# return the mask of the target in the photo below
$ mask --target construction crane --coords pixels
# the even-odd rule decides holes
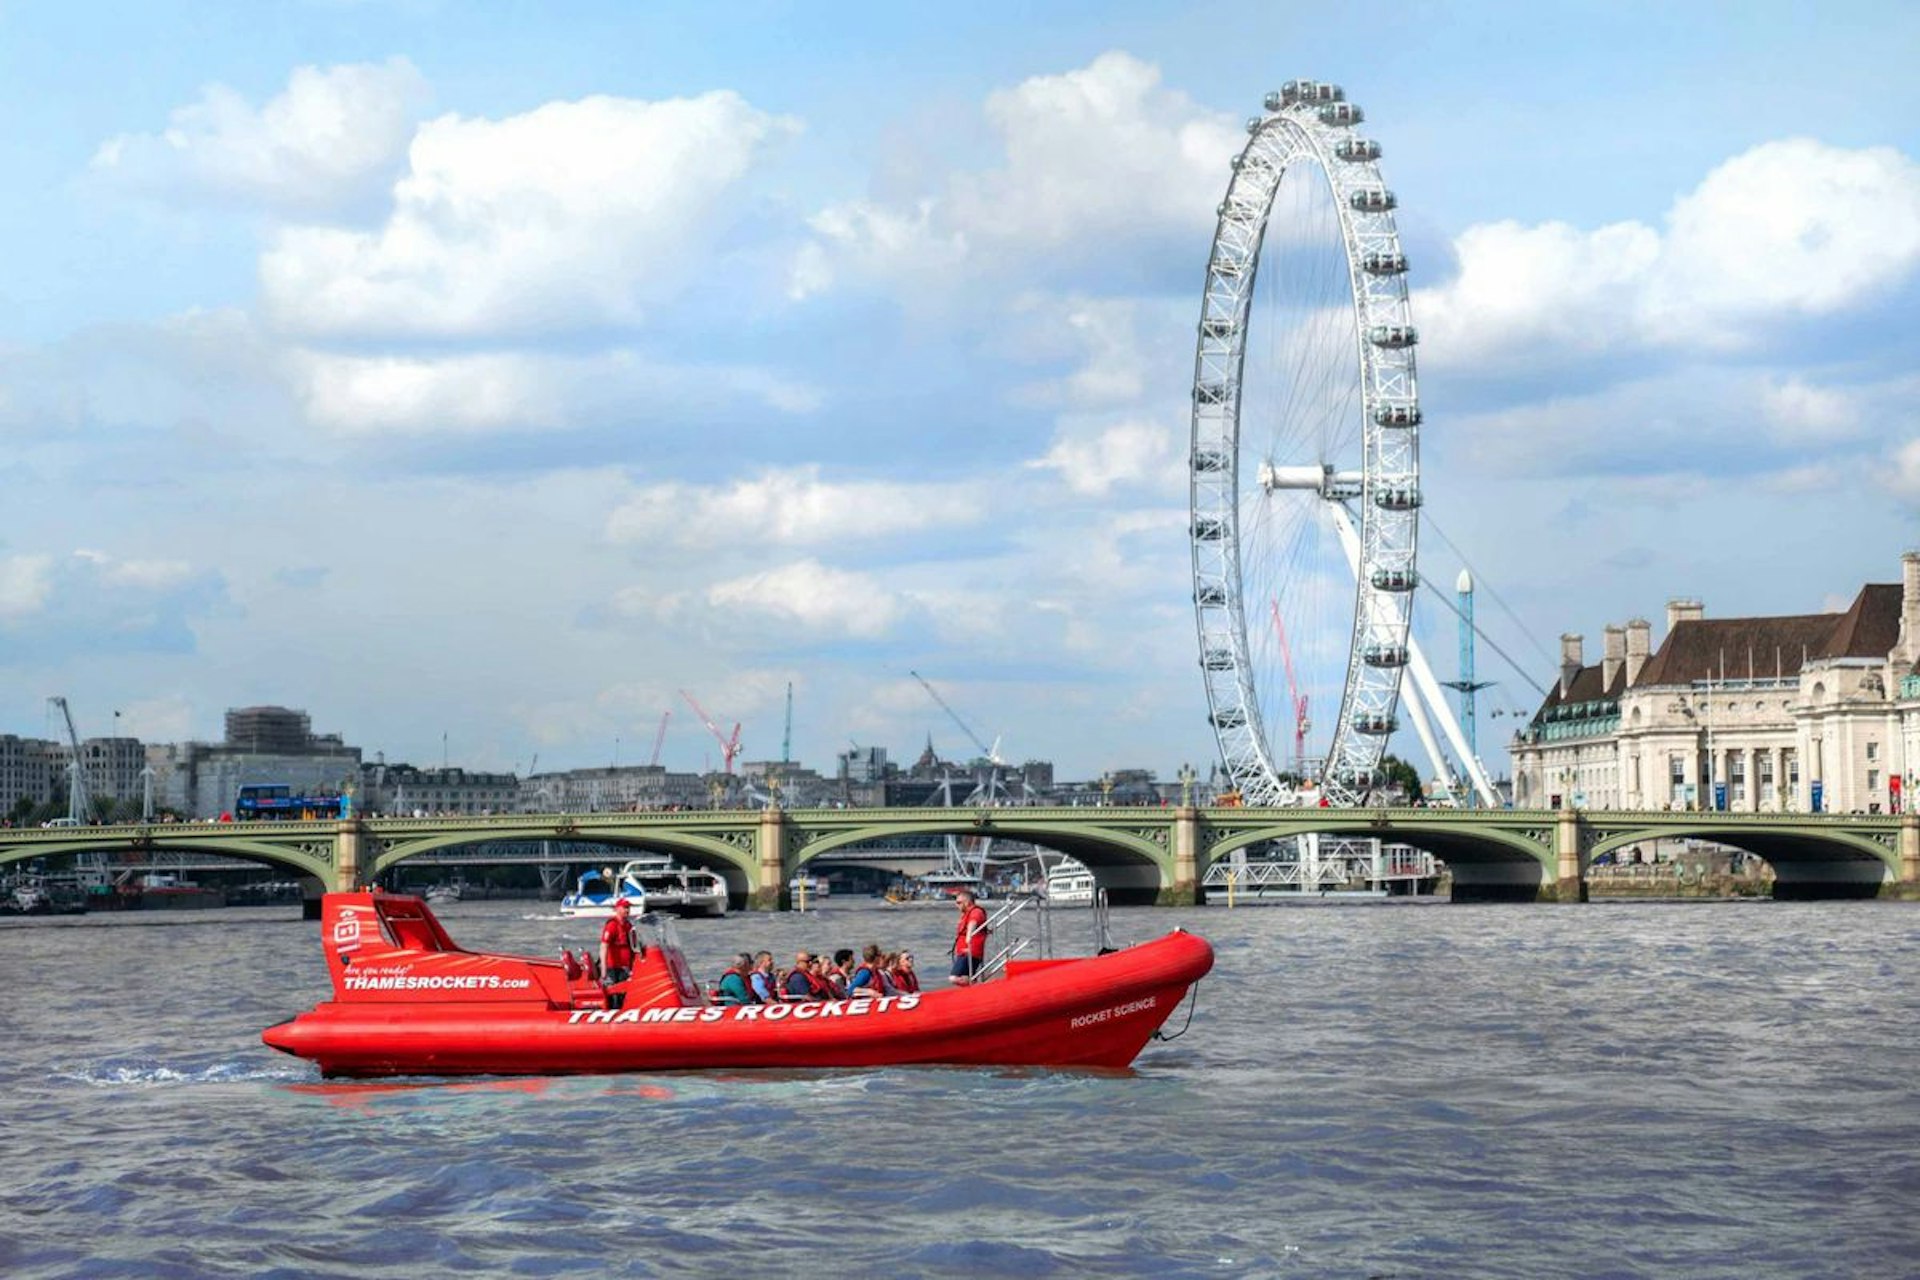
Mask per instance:
[[[649,761],[649,767],[657,767],[662,747],[672,713],[670,708],[664,711],[660,719]]]
[[[1303,770],[1306,739],[1310,731],[1309,698],[1299,692],[1285,631],[1276,599],[1271,601],[1272,617],[1284,666],[1290,705],[1293,717],[1293,736],[1294,748],[1292,766],[1296,772]]]
[[[733,763],[740,750],[740,724],[736,723],[729,738],[687,690],[681,689],[681,694],[719,744],[723,755],[724,773],[730,776],[733,772]]]
[[[783,736],[781,761],[783,765],[791,763],[791,741],[793,698],[793,685],[789,681],[786,688],[785,723]]]
[[[933,700],[948,715],[991,765],[998,766],[1002,764],[998,751],[999,739],[990,747],[967,725],[926,679],[917,672],[910,670],[910,674],[919,682]]]
[[[62,696],[55,695],[48,698],[49,705],[58,708],[63,718],[71,750],[68,817],[71,824],[78,825],[86,820],[89,799],[80,743],[67,700]]]

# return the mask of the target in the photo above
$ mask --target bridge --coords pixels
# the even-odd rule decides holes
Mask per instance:
[[[1304,834],[1373,837],[1423,848],[1447,865],[1455,901],[1582,901],[1587,895],[1587,869],[1605,855],[1661,840],[1696,839],[1734,847],[1768,862],[1775,874],[1775,896],[1785,898],[1891,897],[1920,899],[1920,815],[1754,814],[1692,811],[1494,810],[1419,808],[1247,808],[1180,805],[1169,807],[1032,807],[650,811],[588,814],[454,815],[311,822],[189,823],[0,830],[0,869],[25,860],[80,855],[214,854],[267,864],[334,889],[373,882],[407,861],[435,851],[498,842],[562,841],[670,853],[683,862],[716,870],[726,879],[736,902],[767,910],[780,906],[793,874],[817,857],[856,846],[924,836],[1020,840],[1071,855],[1089,866],[1115,903],[1193,904],[1208,866],[1237,851]]]

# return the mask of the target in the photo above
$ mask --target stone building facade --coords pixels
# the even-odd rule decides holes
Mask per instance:
[[[1920,753],[1920,552],[1904,555],[1900,584],[1866,584],[1841,613],[1710,620],[1698,600],[1670,601],[1661,646],[1651,649],[1651,625],[1642,618],[1604,628],[1600,663],[1585,664],[1583,636],[1563,635],[1560,678],[1512,745],[1516,806],[1627,809],[1720,808],[1736,812],[1885,811],[1908,806]]]

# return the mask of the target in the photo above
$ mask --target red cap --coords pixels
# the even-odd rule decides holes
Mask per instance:
[[[625,898],[616,899],[614,906],[614,911],[624,913],[630,911],[631,905]]]

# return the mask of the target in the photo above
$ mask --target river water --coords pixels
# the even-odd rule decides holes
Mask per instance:
[[[1920,1275],[1920,909],[1905,904],[1648,903],[1491,907],[1398,903],[1114,913],[1122,942],[1183,925],[1212,939],[1219,955],[1188,1032],[1116,1074],[926,1069],[343,1085],[260,1045],[258,1030],[315,1002],[327,988],[314,925],[288,907],[0,922],[0,1268],[7,1277],[567,1275],[849,1278],[853,1276],[1875,1277]],[[949,911],[831,902],[819,913],[684,923],[681,934],[699,973],[715,975],[732,949],[908,944],[929,970],[944,956]],[[592,941],[598,929],[532,903],[462,902],[440,912],[462,944],[539,954]],[[1079,943],[1090,914],[1058,912],[1057,938]]]

